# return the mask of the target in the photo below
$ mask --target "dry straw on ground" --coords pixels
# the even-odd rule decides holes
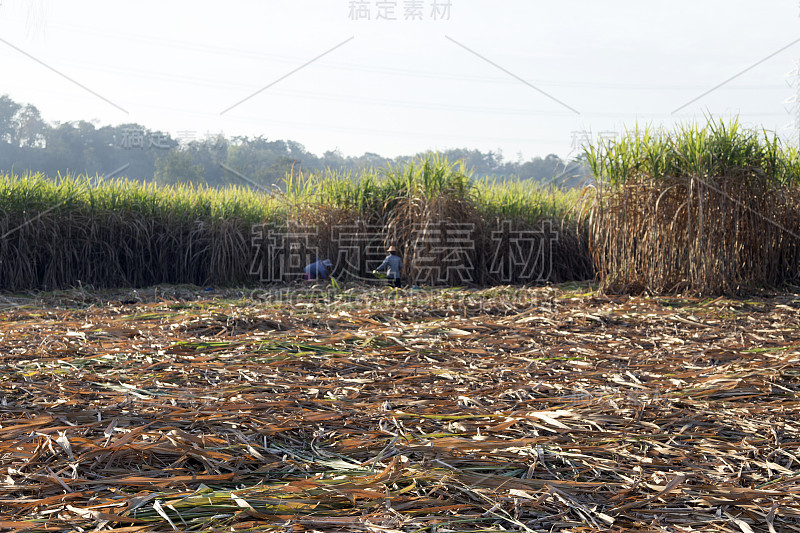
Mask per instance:
[[[21,298],[6,302],[0,314],[0,349],[3,353],[0,390],[0,529],[23,531],[386,531],[657,531],[800,531],[800,427],[796,420],[800,382],[800,327],[795,296],[754,301],[602,297],[585,288],[398,291],[351,287],[341,291],[226,293],[210,300],[207,293],[171,288],[133,294],[70,292],[40,300]]]

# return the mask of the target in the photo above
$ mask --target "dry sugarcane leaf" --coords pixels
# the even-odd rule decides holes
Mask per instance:
[[[458,519],[459,529],[521,528],[515,520],[536,531],[570,527],[597,531],[605,528],[640,529],[656,515],[662,527],[700,529],[703,524],[742,529],[732,518],[714,513],[720,506],[753,529],[791,530],[800,510],[797,503],[800,429],[791,416],[800,409],[800,316],[786,298],[715,301],[688,298],[600,297],[585,291],[556,297],[554,313],[541,304],[553,289],[513,288],[515,300],[479,289],[408,292],[403,302],[375,299],[369,289],[354,287],[342,295],[297,294],[298,307],[208,299],[206,294],[180,302],[163,298],[130,311],[99,305],[74,311],[38,301],[24,317],[1,310],[0,402],[0,511],[12,522],[40,521],[33,528],[68,528],[67,517],[86,530],[107,522],[131,530],[172,531],[172,526],[152,504],[154,500],[178,529],[190,518],[237,528],[279,527],[327,530],[368,530],[378,524],[400,531],[427,529]],[[135,337],[116,340],[93,331],[113,332],[115,327],[136,329]],[[130,522],[110,520],[122,509]],[[287,327],[266,328],[270,320]]]

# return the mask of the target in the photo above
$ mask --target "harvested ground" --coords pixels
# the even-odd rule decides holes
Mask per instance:
[[[0,304],[0,529],[26,531],[359,531],[382,532],[517,531],[800,531],[800,313],[800,299],[792,294],[751,300],[608,297],[596,294],[587,285],[542,288],[396,290],[357,287],[323,291],[307,288],[260,291],[208,291],[173,287],[121,293],[66,292],[32,297],[5,297]]]

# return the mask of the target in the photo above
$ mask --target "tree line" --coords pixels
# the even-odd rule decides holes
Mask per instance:
[[[288,172],[320,172],[327,169],[355,173],[368,168],[378,168],[410,161],[426,153],[390,158],[367,152],[360,156],[346,156],[337,150],[326,151],[320,156],[311,153],[300,143],[290,140],[271,140],[263,136],[251,137],[206,134],[200,138],[180,138],[133,123],[98,127],[92,122],[83,120],[59,123],[45,121],[36,106],[16,102],[7,96],[0,96],[0,170],[18,173],[42,172],[50,176],[67,173],[122,177],[144,182],[154,181],[166,185],[189,183],[220,187],[230,184],[251,185],[267,188],[281,185]],[[505,160],[501,151],[484,152],[465,148],[446,150],[440,153],[450,161],[464,161],[477,177],[548,182],[564,187],[580,186],[590,174],[583,160],[565,161],[555,154],[514,161]]]

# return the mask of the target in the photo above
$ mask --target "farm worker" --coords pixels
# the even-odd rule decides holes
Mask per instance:
[[[332,267],[332,262],[327,259],[323,260],[317,259],[315,262],[308,265],[304,268],[304,280],[325,279],[329,277],[330,270]]]
[[[396,246],[391,246],[386,250],[389,254],[378,268],[373,271],[373,275],[383,271],[387,271],[387,280],[389,284],[395,287],[401,287],[401,282],[402,260],[398,253]]]

